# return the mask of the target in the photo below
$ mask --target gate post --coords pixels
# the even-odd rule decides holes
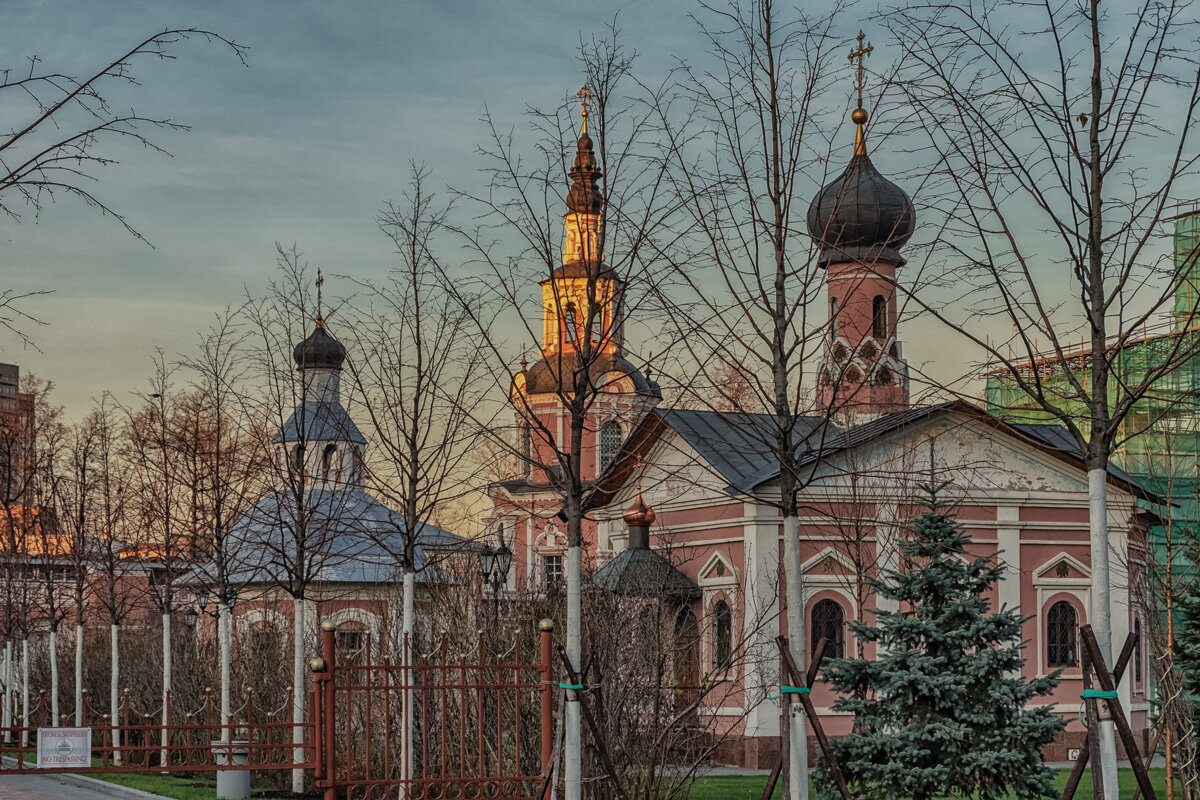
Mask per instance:
[[[541,756],[542,774],[545,776],[550,774],[553,746],[554,731],[553,722],[552,653],[552,636],[555,625],[551,619],[545,618],[539,621],[541,668]]]
[[[323,717],[318,724],[324,725],[324,746],[326,786],[324,793],[325,800],[336,800],[335,737],[334,669],[335,665],[335,626],[327,620],[321,623],[322,654],[326,669],[323,685],[324,690]]]

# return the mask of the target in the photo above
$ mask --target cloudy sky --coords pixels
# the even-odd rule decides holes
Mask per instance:
[[[0,331],[0,358],[56,381],[59,400],[75,417],[106,387],[119,394],[142,388],[156,346],[171,354],[187,350],[214,313],[264,285],[274,266],[274,243],[295,244],[328,273],[381,274],[390,262],[388,244],[372,220],[384,201],[402,195],[410,158],[429,163],[439,181],[463,186],[478,178],[474,149],[484,130],[479,121],[485,107],[507,124],[519,125],[526,104],[553,107],[582,83],[575,50],[580,34],[601,31],[618,7],[605,2],[409,0],[386,2],[8,2],[0,6],[0,47],[4,66],[18,72],[32,55],[56,71],[76,75],[95,70],[151,33],[178,27],[209,28],[249,48],[246,68],[221,47],[193,40],[175,48],[176,61],[135,63],[139,87],[113,87],[114,106],[192,126],[189,133],[154,133],[171,157],[135,148],[113,148],[121,163],[100,171],[96,195],[121,213],[154,247],[149,247],[77,200],[60,199],[35,218],[27,209],[19,222],[0,218],[0,275],[13,290],[52,292],[24,306],[47,325],[30,329],[37,350]],[[646,69],[664,73],[672,57],[700,44],[686,15],[690,2],[624,3],[618,21]]]
[[[431,166],[436,182],[471,188],[481,185],[476,145],[485,135],[479,118],[488,108],[501,127],[523,127],[526,106],[553,108],[583,82],[576,56],[579,37],[602,32],[616,13],[626,47],[639,52],[639,74],[661,80],[677,58],[703,60],[705,44],[689,14],[699,9],[695,0],[613,3],[570,0],[280,0],[109,2],[11,0],[0,5],[0,65],[19,73],[35,55],[47,69],[74,75],[89,74],[151,34],[169,28],[197,27],[213,30],[249,48],[245,67],[223,47],[194,39],[172,48],[175,60],[134,63],[138,86],[109,85],[113,107],[189,125],[190,133],[152,131],[152,139],[172,155],[117,144],[103,151],[120,162],[97,172],[94,194],[124,215],[150,245],[77,200],[61,198],[37,215],[18,206],[19,220],[0,217],[0,281],[14,292],[48,291],[23,306],[46,325],[25,325],[37,347],[24,347],[15,336],[0,330],[0,358],[54,381],[70,417],[78,417],[105,388],[124,399],[143,387],[157,347],[171,357],[189,350],[216,313],[263,289],[274,268],[275,243],[294,244],[329,275],[382,276],[392,262],[390,246],[373,221],[384,201],[402,196],[411,159]],[[914,320],[902,330],[908,360],[952,381],[978,353],[926,320]],[[876,46],[873,67],[882,70],[898,51],[869,20],[861,23]],[[893,147],[874,152],[876,164],[887,174],[900,175],[906,161]],[[4,128],[20,124],[29,109],[0,100]],[[861,22],[847,15],[847,45]]]

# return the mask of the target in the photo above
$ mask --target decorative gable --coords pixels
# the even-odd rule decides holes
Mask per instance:
[[[736,585],[737,581],[736,571],[732,562],[724,552],[718,550],[713,553],[700,571],[698,577],[698,584],[704,588]]]
[[[1061,552],[1044,563],[1034,571],[1034,585],[1089,585],[1091,581],[1091,570],[1080,561],[1067,553]]]

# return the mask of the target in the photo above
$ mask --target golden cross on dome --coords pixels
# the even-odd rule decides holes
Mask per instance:
[[[322,288],[324,280],[321,270],[318,267],[317,274],[317,278],[315,282],[315,286],[317,290],[317,308],[316,323],[318,327],[323,327],[322,306]]]
[[[576,94],[576,97],[580,99],[582,108],[581,114],[583,120],[582,129],[582,133],[587,133],[587,121],[589,113],[590,102],[595,96],[588,86],[584,85]]]
[[[857,50],[852,49],[849,55],[850,62],[857,61],[855,85],[859,108],[863,108],[863,93],[866,83],[866,78],[864,64],[864,58],[873,52],[873,46],[868,42],[863,46],[865,35],[861,29],[856,39],[858,44]]]

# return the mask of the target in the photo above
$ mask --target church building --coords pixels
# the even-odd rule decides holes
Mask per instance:
[[[972,556],[995,556],[1006,568],[991,605],[1019,609],[1024,616],[1026,678],[1063,669],[1062,681],[1050,701],[1069,724],[1046,757],[1060,761],[1082,744],[1079,624],[1088,623],[1090,574],[1087,473],[1063,430],[1050,426],[1007,423],[964,401],[913,406],[898,324],[897,281],[905,262],[900,252],[917,227],[911,199],[873,165],[864,136],[868,113],[860,107],[851,116],[858,132],[849,164],[812,201],[806,221],[825,272],[830,319],[815,408],[800,423],[806,479],[799,504],[807,641],[829,640],[832,656],[872,657],[873,649],[851,636],[848,621],[873,622],[873,611],[888,602],[875,597],[866,581],[900,562],[898,544],[921,509],[922,485],[945,481],[958,518],[972,538]],[[580,337],[573,316],[590,275],[607,333],[594,378],[604,389],[591,409],[582,444],[583,479],[590,484],[584,527],[585,573],[594,570],[596,587],[616,591],[631,569],[653,570],[669,584],[677,603],[676,631],[698,631],[698,647],[680,648],[675,674],[725,683],[735,691],[715,692],[700,716],[728,735],[719,760],[747,767],[772,768],[779,757],[780,707],[774,636],[787,633],[782,572],[782,517],[777,506],[779,467],[762,442],[769,421],[749,414],[669,407],[658,386],[624,357],[622,278],[606,265],[595,238],[604,218],[599,171],[585,124],[570,177],[563,264],[540,286],[545,310],[541,358],[517,374],[512,393],[518,424],[562,437],[571,387],[562,384]],[[562,578],[566,539],[560,501],[535,442],[524,432],[513,474],[494,490],[496,533],[515,554],[509,589],[536,594]],[[1146,491],[1126,474],[1112,467],[1108,510],[1112,571],[1111,615],[1114,643],[1143,630],[1144,533],[1152,522],[1136,504]],[[1149,664],[1142,642],[1118,691],[1139,737],[1147,730]],[[834,736],[849,732],[852,719],[832,710],[832,692],[819,683],[812,696],[825,730]],[[758,662],[733,653],[768,653]]]

